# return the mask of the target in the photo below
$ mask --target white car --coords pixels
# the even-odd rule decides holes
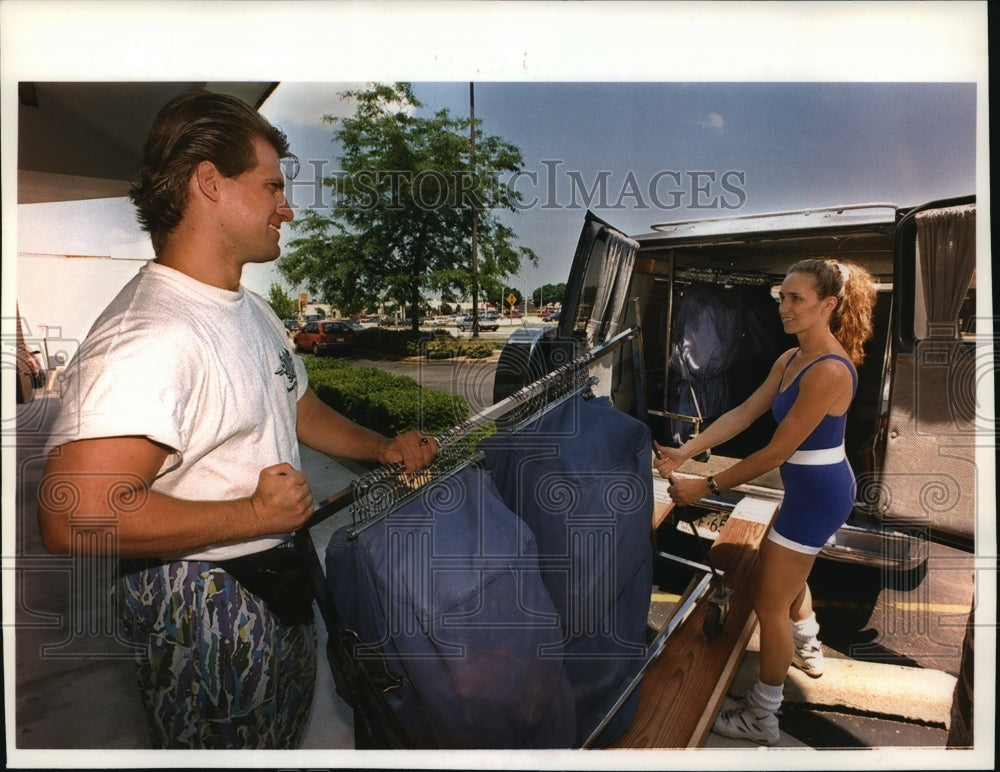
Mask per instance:
[[[479,330],[491,331],[495,331],[499,329],[499,319],[495,318],[480,316],[478,323]],[[456,323],[456,328],[463,333],[466,329],[471,330],[473,325],[473,318],[470,313],[459,318]]]

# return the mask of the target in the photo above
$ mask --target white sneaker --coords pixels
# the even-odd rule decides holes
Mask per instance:
[[[778,719],[774,714],[762,709],[749,707],[744,704],[739,707],[721,712],[715,720],[712,731],[725,737],[742,740],[746,740],[769,746],[777,744],[780,738],[779,725]]]
[[[795,648],[792,665],[812,678],[818,678],[823,675],[825,664],[824,656],[818,638],[814,637],[803,643],[795,641]]]

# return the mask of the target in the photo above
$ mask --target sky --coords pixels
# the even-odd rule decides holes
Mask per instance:
[[[475,82],[475,110],[484,130],[521,148],[525,166],[515,181],[527,204],[520,212],[501,216],[540,258],[537,267],[526,264],[510,282],[526,293],[543,284],[565,281],[585,211],[588,207],[628,234],[645,233],[653,223],[869,202],[887,202],[904,206],[975,191],[984,159],[984,114],[975,107],[985,95],[985,50],[977,52],[978,34],[966,24],[951,35],[935,3],[665,4],[540,3],[537,17],[520,4],[470,4],[486,17],[468,38],[442,32],[437,15],[468,4],[380,4],[396,16],[416,7],[429,11],[398,28],[389,28],[385,12],[366,17],[364,30],[378,29],[376,37],[331,33],[329,48],[298,46],[288,30],[309,28],[287,14],[270,39],[275,49],[262,64],[237,44],[236,66],[225,47],[215,60],[219,80],[242,77],[281,81],[261,112],[286,131],[301,162],[298,178],[289,185],[297,208],[316,202],[311,182],[317,164],[325,173],[339,168],[332,127],[321,116],[351,112],[338,93],[365,81],[409,80],[427,112],[448,108],[455,117],[469,114],[469,82]],[[126,201],[18,206],[18,252],[151,254]],[[264,293],[278,273],[269,268],[247,270],[245,284]],[[251,4],[247,15],[263,7],[358,9],[367,4]],[[152,77],[173,76],[180,57],[174,55],[164,75],[153,65]],[[546,11],[582,10],[579,15],[546,16]],[[618,16],[591,16],[614,7]],[[350,19],[331,10],[330,21]]]
[[[522,149],[523,172],[508,181],[524,196],[523,210],[502,217],[540,258],[537,268],[525,265],[515,285],[529,292],[541,283],[564,282],[587,207],[628,234],[647,232],[654,223],[857,203],[886,202],[903,206],[976,191],[976,88],[974,83],[678,83],[568,82],[517,83],[489,81],[474,83],[475,113],[485,133],[498,136]],[[285,129],[300,160],[300,174],[290,186],[296,208],[318,203],[313,182],[317,167],[327,174],[339,168],[333,127],[321,116],[354,112],[338,95],[350,85],[283,83],[262,108],[270,120]],[[413,84],[424,115],[446,107],[455,117],[469,115],[469,82],[425,82]]]

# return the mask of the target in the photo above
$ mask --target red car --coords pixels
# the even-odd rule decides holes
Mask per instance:
[[[293,340],[297,351],[303,352],[308,351],[317,356],[328,354],[338,351],[349,351],[355,346],[358,327],[354,322],[343,320],[321,320],[309,322],[293,335]]]

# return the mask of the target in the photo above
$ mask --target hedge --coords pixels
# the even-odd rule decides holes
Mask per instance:
[[[409,355],[409,346],[426,337],[426,333],[419,332],[415,333],[411,329],[401,330],[395,330],[373,327],[364,329],[358,333],[356,351],[375,356],[396,357],[405,357]]]
[[[425,356],[431,359],[439,359],[460,356],[478,359],[491,357],[497,346],[493,342],[461,340],[455,337],[447,330],[437,329],[430,333],[423,331],[415,333],[411,330],[395,330],[379,328],[366,328],[358,334],[355,354],[374,357],[399,358],[410,356]]]
[[[495,349],[492,343],[479,341],[469,342],[454,339],[449,336],[429,339],[422,339],[408,344],[408,350],[411,355],[424,356],[429,359],[445,359],[462,356],[474,359],[482,359],[490,357]]]
[[[396,375],[371,367],[356,367],[342,360],[323,358],[303,358],[311,386],[322,401],[355,422],[391,437],[402,432],[417,428],[435,436],[465,420],[470,416],[469,404],[463,396],[421,387],[417,381],[406,376]]]

